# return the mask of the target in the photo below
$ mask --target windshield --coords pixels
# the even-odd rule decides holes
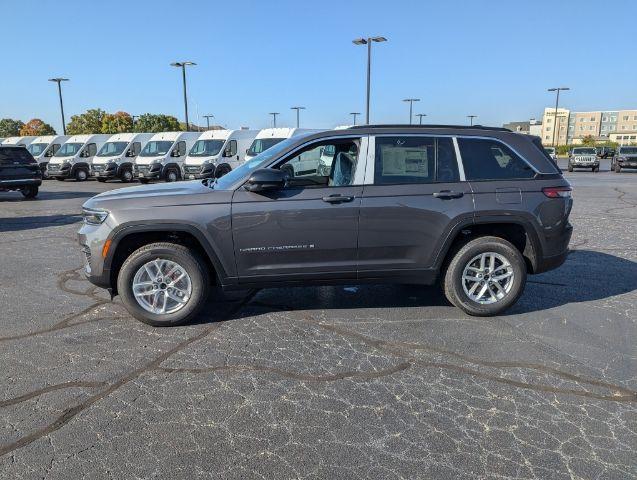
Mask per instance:
[[[580,155],[592,155],[596,154],[596,152],[595,148],[577,148],[573,149],[573,154]]]
[[[215,156],[219,153],[223,146],[226,140],[198,140],[194,145],[190,151],[188,156],[196,157],[211,156]]]
[[[144,157],[161,156],[166,155],[170,150],[173,144],[173,141],[149,141],[146,145],[142,151],[141,150],[140,156]]]
[[[35,157],[41,155],[46,149],[48,145],[47,143],[31,143],[27,148],[27,149],[31,154],[31,155]]]
[[[619,153],[622,154],[633,155],[637,155],[637,147],[620,147],[620,149]]]
[[[66,143],[53,155],[57,157],[62,157],[73,156],[77,154],[83,146],[83,143]]]
[[[129,142],[109,142],[104,144],[97,155],[99,157],[104,157],[117,156],[122,154],[126,148]]]
[[[278,139],[276,146],[268,149],[247,162],[218,179],[214,185],[215,189],[225,190],[230,188],[238,181],[249,176],[251,172],[265,165],[291,145],[295,144],[299,140],[297,136],[286,140]]]
[[[255,139],[249,149],[247,153],[248,155],[253,156],[257,155],[277,144],[284,140],[283,138],[267,138],[263,139]]]

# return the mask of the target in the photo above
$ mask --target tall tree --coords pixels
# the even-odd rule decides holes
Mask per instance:
[[[71,116],[71,121],[67,124],[67,133],[71,135],[86,134],[101,133],[103,120],[106,112],[98,108],[99,109],[89,109],[83,114]]]
[[[101,132],[106,134],[108,133],[112,134],[130,132],[133,130],[133,123],[131,115],[126,112],[119,111],[114,114],[105,114],[102,120],[102,125]]]
[[[20,130],[24,125],[23,121],[7,118],[3,118],[5,119],[0,119],[0,137],[4,138],[14,136],[20,136]]]
[[[175,117],[167,115],[145,113],[147,114],[140,115],[139,119],[135,122],[134,129],[135,132],[151,132],[153,133],[169,131],[180,131],[181,127],[178,121]]]
[[[41,119],[35,118],[30,120],[20,129],[19,134],[21,136],[34,136],[55,135],[56,133],[52,126],[44,122]]]

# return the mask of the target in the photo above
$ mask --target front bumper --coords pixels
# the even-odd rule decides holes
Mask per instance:
[[[206,164],[204,165],[184,165],[183,170],[183,178],[192,180],[193,179],[198,179],[213,178],[215,173],[215,164]]]
[[[617,160],[617,163],[620,167],[625,168],[637,168],[637,159],[631,159],[633,158],[626,160]]]
[[[162,169],[161,165],[135,165],[134,170],[134,176],[138,178],[157,179],[161,178],[161,173]]]
[[[93,284],[99,287],[107,289],[111,288],[110,270],[105,268],[103,253],[104,244],[111,230],[107,223],[108,221],[100,225],[89,225],[84,223],[78,233],[78,240],[84,259],[84,272],[87,279]]]
[[[571,158],[570,163],[573,167],[580,167],[585,168],[598,167],[600,164],[599,159],[593,160],[582,160],[572,159]]]
[[[53,164],[49,163],[46,170],[48,177],[61,178],[68,178],[71,176],[72,166],[71,164]]]

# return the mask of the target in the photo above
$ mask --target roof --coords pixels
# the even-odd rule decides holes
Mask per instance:
[[[390,128],[411,129],[445,129],[480,130],[495,131],[510,132],[511,130],[501,127],[493,127],[478,125],[474,125],[470,126],[466,125],[455,125],[433,124],[424,124],[420,125],[408,124],[371,124],[369,125],[358,125],[352,126],[348,129],[386,129]]]

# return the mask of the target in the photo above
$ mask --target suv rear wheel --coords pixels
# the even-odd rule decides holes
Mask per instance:
[[[488,236],[475,239],[464,245],[453,257],[446,271],[444,279],[444,286],[445,294],[450,302],[470,315],[481,316],[489,316],[499,314],[514,304],[522,294],[526,281],[526,265],[520,252],[509,242],[501,238]]]
[[[39,189],[38,186],[28,186],[22,189],[21,188],[21,192],[24,197],[28,199],[32,199],[36,197],[38,194]]]
[[[117,281],[118,291],[126,308],[136,319],[153,326],[175,326],[188,322],[198,313],[205,303],[209,290],[209,274],[202,259],[193,251],[182,245],[170,243],[153,243],[140,248],[132,253],[122,265]]]

